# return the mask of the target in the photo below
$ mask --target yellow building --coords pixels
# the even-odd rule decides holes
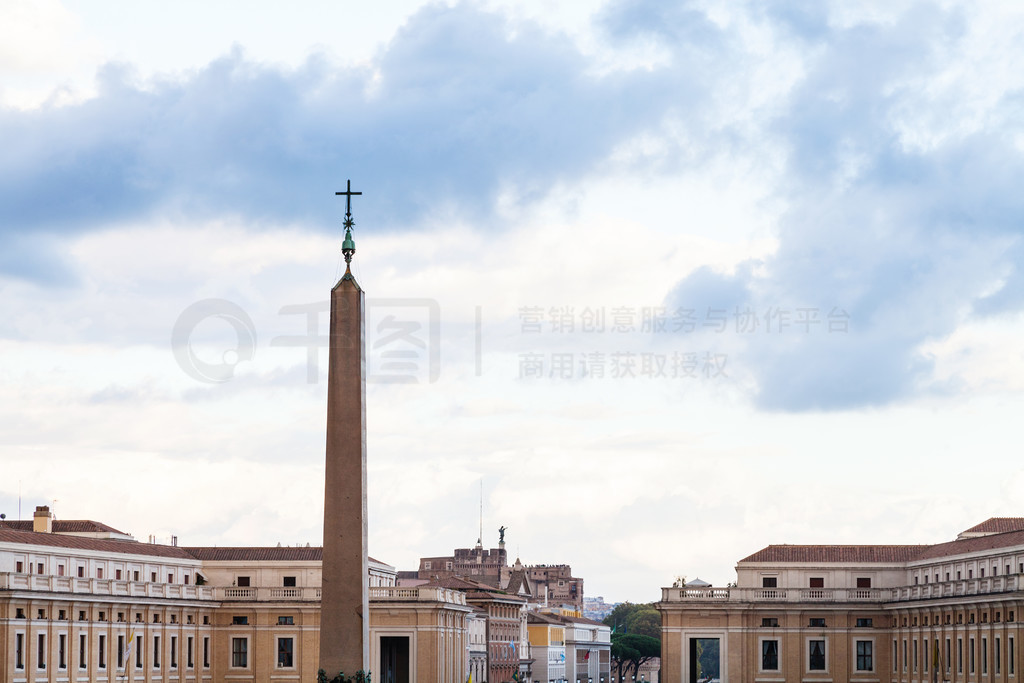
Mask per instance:
[[[125,534],[94,522],[54,522],[47,508],[38,509],[34,532],[17,523],[0,524],[0,680],[15,683],[60,680],[103,683],[118,679],[149,683],[220,681],[315,681],[318,670],[321,548],[188,548],[136,542]],[[467,673],[466,594],[438,587],[396,587],[394,567],[371,559],[369,576],[371,660],[374,664],[374,680],[401,683],[465,683]]]
[[[672,683],[692,683],[700,676],[717,675],[722,682],[765,681],[970,681],[1005,683],[1021,680],[1021,610],[1024,605],[1024,518],[993,518],[961,534],[955,541],[934,545],[771,545],[738,562],[736,584],[724,588],[687,584],[662,589],[662,680]],[[715,652],[720,656],[712,663],[698,652]]]

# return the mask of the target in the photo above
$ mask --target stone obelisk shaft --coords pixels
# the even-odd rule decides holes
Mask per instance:
[[[348,272],[331,291],[326,468],[319,665],[331,679],[341,671],[350,677],[358,670],[369,670],[369,623],[367,539],[364,294],[352,276]]]

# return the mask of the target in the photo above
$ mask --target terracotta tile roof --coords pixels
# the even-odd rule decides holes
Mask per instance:
[[[896,563],[911,561],[924,549],[930,547],[923,545],[770,545],[739,561],[743,562],[809,562],[842,563],[860,562],[867,563]]]
[[[915,559],[922,560],[954,555],[1015,546],[1024,546],[1024,530],[1019,530],[1006,533],[997,533],[981,536],[965,538],[926,547]]]
[[[520,596],[511,594],[485,583],[464,577],[449,576],[430,580],[426,585],[435,586],[462,591],[466,593],[468,598],[497,598],[526,603],[526,599]]]
[[[567,622],[584,624],[598,626],[608,626],[600,621],[593,620],[588,618],[565,615],[557,615],[561,620]]]
[[[52,533],[102,533],[106,532],[119,534],[127,536],[128,534],[102,523],[91,520],[52,520]],[[0,528],[7,527],[13,530],[33,532],[33,520],[6,520],[0,523]]]
[[[964,534],[975,533],[1003,533],[1015,531],[1024,530],[1024,517],[993,517],[963,532]]]
[[[0,542],[27,544],[83,550],[153,556],[159,556],[184,560],[192,560],[196,559],[182,548],[156,544],[140,543],[136,541],[70,536],[61,534],[28,532],[0,528]]]
[[[527,613],[527,619],[528,623],[539,623],[557,625],[561,626],[563,622],[562,622],[553,615],[549,614],[534,612],[531,611]]]
[[[300,546],[288,547],[265,547],[257,546],[235,547],[218,547],[187,547],[183,549],[196,558],[205,561],[241,561],[245,562],[278,561],[309,561],[322,562],[322,547],[304,547]],[[368,557],[369,561],[380,565],[391,566],[372,557]]]
[[[185,547],[186,551],[195,558],[205,561],[245,561],[249,562],[272,561],[322,561],[322,547]]]

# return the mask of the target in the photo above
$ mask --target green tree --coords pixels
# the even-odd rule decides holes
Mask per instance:
[[[630,602],[625,602],[616,606],[613,610],[603,621],[606,625],[611,626],[616,633],[640,633],[660,639],[660,616],[652,603],[635,604]]]
[[[620,633],[616,632],[612,637],[611,651],[612,665],[617,671],[617,679],[622,680],[628,680],[632,676],[639,676],[639,669],[646,662],[661,655],[661,640],[646,635],[629,633]]]
[[[626,632],[632,634],[637,634],[649,636],[660,640],[661,636],[661,617],[659,612],[651,606],[641,604],[640,609],[635,610],[626,620]]]

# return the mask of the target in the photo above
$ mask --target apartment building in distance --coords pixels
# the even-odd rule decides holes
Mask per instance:
[[[693,683],[708,670],[698,671],[698,652],[716,640],[720,654],[716,673],[723,683],[746,681],[883,681],[906,683],[927,681],[1005,683],[1023,680],[1021,611],[1024,607],[1024,518],[992,518],[960,534],[954,541],[930,545],[770,545],[737,562],[737,584],[726,587],[679,585],[663,589],[658,608],[662,616],[662,681]]]

